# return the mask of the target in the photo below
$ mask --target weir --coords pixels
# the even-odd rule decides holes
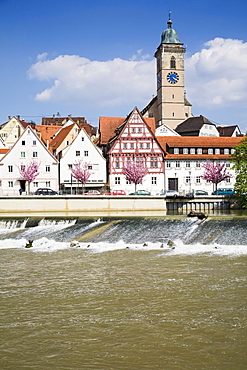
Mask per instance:
[[[79,242],[104,243],[109,243],[113,244],[122,243],[125,245],[133,244],[144,245],[150,243],[158,247],[162,244],[166,245],[170,241],[182,243],[185,245],[199,243],[203,245],[211,245],[215,243],[227,245],[247,245],[247,217],[210,217],[201,224],[198,219],[190,219],[185,216],[167,216],[165,217],[151,217],[113,218],[109,217],[97,218],[68,217],[62,218],[47,217],[39,218],[20,218],[12,219],[8,218],[0,220],[0,246],[4,246],[6,243],[15,245],[15,241],[20,241],[24,245],[25,241],[32,240],[39,242],[46,240],[53,242],[69,243],[74,240]]]

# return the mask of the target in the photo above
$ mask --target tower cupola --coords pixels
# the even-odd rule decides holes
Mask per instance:
[[[165,30],[163,32],[161,36],[161,43],[164,44],[182,44],[179,39],[178,36],[178,34],[175,29],[172,28],[172,22],[170,18],[171,11],[170,13],[169,11],[169,18],[167,22],[168,28]]]

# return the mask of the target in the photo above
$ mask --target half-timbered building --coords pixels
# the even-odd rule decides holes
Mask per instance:
[[[104,152],[108,162],[108,184],[111,190],[124,190],[128,193],[134,191],[134,184],[130,184],[126,179],[123,168],[125,163],[128,161],[142,162],[149,172],[143,179],[143,183],[138,185],[138,189],[148,190],[152,194],[156,194],[164,189],[164,155],[163,151],[155,137],[155,122],[154,118],[146,118],[145,120],[136,106],[126,119],[122,119],[122,124],[120,118],[116,118],[116,123],[121,123],[118,126],[113,123],[113,118],[106,119],[106,117],[101,117],[99,126],[100,136],[99,146],[104,146],[102,139],[104,139],[107,143],[104,148]],[[111,125],[106,124],[111,121]],[[114,128],[111,131],[110,127]],[[107,141],[107,136],[109,140]]]

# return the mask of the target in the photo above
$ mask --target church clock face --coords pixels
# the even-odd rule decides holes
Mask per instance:
[[[167,81],[172,84],[176,84],[179,80],[179,76],[177,72],[169,72],[167,76]]]

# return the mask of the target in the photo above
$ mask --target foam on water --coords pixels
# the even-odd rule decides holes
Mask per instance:
[[[230,256],[243,255],[247,255],[247,245],[221,245],[213,244],[207,245],[198,243],[196,244],[185,244],[180,240],[174,240],[174,246],[170,247],[161,243],[147,243],[143,244],[127,243],[120,241],[116,243],[98,242],[88,243],[75,241],[69,242],[57,242],[44,237],[32,242],[32,248],[25,248],[29,241],[26,239],[12,239],[0,240],[0,249],[20,249],[27,250],[31,252],[53,252],[66,249],[75,250],[73,249],[86,250],[90,253],[96,253],[113,252],[119,250],[126,250],[126,254],[129,251],[159,251],[159,255],[169,256],[180,255],[189,255],[200,254]]]

